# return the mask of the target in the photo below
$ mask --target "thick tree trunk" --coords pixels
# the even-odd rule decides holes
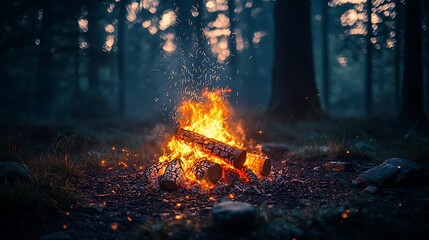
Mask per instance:
[[[173,159],[168,165],[159,181],[160,188],[164,190],[171,191],[178,190],[182,185],[184,181],[185,175],[184,177],[184,172],[181,166],[181,162],[180,159]]]
[[[315,80],[313,59],[310,14],[310,0],[283,0],[275,2],[275,57],[274,59],[272,92],[269,109],[272,114],[283,119],[300,119],[310,117],[320,112],[320,103]]]
[[[51,51],[52,47],[52,34],[54,21],[53,16],[53,10],[51,4],[43,2],[43,13],[42,24],[40,34],[40,40],[38,60],[37,78],[36,99],[37,104],[35,108],[37,116],[43,118],[49,117],[51,113],[53,100],[54,83],[52,80],[53,54]]]
[[[184,129],[178,128],[175,133],[175,137],[183,141],[191,146],[195,147],[206,153],[222,159],[228,163],[239,169],[242,168],[246,160],[247,151],[231,146],[227,144],[214,139],[208,138],[200,134],[190,131]]]
[[[88,55],[89,59],[88,64],[88,77],[89,87],[91,91],[96,91],[99,87],[99,64],[103,43],[104,37],[100,33],[100,27],[98,23],[99,19],[99,12],[103,9],[101,5],[99,5],[98,1],[88,1],[87,8],[88,6],[88,41],[89,45],[88,50]]]
[[[407,1],[405,7],[405,36],[404,59],[404,76],[402,88],[402,102],[400,114],[400,118],[413,121],[420,120],[425,120],[426,118],[424,110],[423,91],[423,74],[422,51],[422,34],[421,4],[421,0],[415,0],[413,1]]]
[[[372,9],[373,3],[372,5],[372,0],[368,0],[366,4],[367,19],[366,30],[367,28],[366,41],[366,61],[365,76],[364,93],[365,99],[364,103],[365,113],[367,117],[371,114],[372,100],[372,73],[373,45],[371,39],[373,38],[372,23],[371,17]]]

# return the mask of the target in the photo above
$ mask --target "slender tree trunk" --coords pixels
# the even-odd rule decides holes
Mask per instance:
[[[313,59],[312,44],[310,10],[310,0],[304,0],[300,1],[292,0],[275,1],[275,45],[272,92],[269,108],[270,112],[274,115],[284,119],[300,119],[310,117],[320,112],[320,103],[315,80]]]
[[[421,120],[425,120],[426,118],[424,110],[423,93],[423,73],[422,50],[422,39],[421,4],[421,0],[415,0],[413,1],[407,1],[405,7],[405,35],[404,58],[404,77],[402,87],[402,102],[400,114],[400,118],[412,121]]]
[[[396,21],[396,36],[395,57],[395,77],[394,75],[395,81],[395,102],[396,108],[400,108],[400,100],[401,96],[400,91],[400,85],[402,77],[401,71],[402,45],[402,33],[403,25],[402,20],[403,8],[402,4],[400,0],[396,0],[396,10],[397,14]]]
[[[373,68],[372,64],[373,54],[373,45],[371,41],[373,37],[372,24],[372,16],[371,18],[372,9],[373,3],[372,5],[372,0],[368,0],[366,4],[366,10],[368,19],[367,22],[366,27],[367,31],[366,38],[366,62],[364,91],[365,97],[365,103],[364,105],[365,109],[365,113],[367,117],[371,115],[372,107],[372,95],[373,89],[372,72]]]
[[[329,8],[328,3],[330,0],[326,1],[322,1],[322,23],[323,45],[322,50],[323,64],[322,62],[323,70],[323,101],[326,110],[329,110],[330,106],[329,98],[330,90],[330,85],[329,72],[330,68],[329,51],[329,43],[328,22],[328,12]]]
[[[89,86],[90,90],[94,92],[94,91],[98,90],[99,86],[99,77],[98,73],[99,69],[99,58],[102,46],[103,37],[99,33],[100,30],[98,24],[99,18],[98,13],[102,8],[99,6],[98,1],[89,1],[87,6],[88,8],[88,44],[89,42],[88,55],[89,59],[88,64],[88,76]]]
[[[123,117],[125,116],[125,75],[124,77],[125,72],[124,70],[125,66],[124,61],[125,63],[125,47],[124,42],[126,14],[127,9],[126,8],[127,0],[121,0],[119,3],[118,26],[117,43],[118,49],[117,53],[118,73],[118,111],[120,116]]]
[[[52,79],[53,55],[51,51],[52,45],[52,30],[54,21],[53,18],[53,12],[51,4],[43,2],[43,13],[42,24],[40,34],[40,40],[38,60],[37,78],[36,99],[37,105],[35,109],[36,111],[36,115],[41,118],[46,118],[50,116],[52,110],[53,96],[53,83]]]

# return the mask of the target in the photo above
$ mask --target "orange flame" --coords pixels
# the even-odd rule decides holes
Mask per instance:
[[[242,127],[240,123],[231,118],[233,111],[226,99],[225,94],[230,93],[231,89],[217,89],[211,92],[206,88],[202,92],[203,99],[199,101],[193,100],[185,100],[178,109],[179,115],[178,121],[181,128],[198,133],[205,136],[228,144],[245,150],[245,135]],[[169,154],[165,153],[159,159],[160,162],[167,161],[177,158],[181,159],[182,163],[182,167],[188,180],[197,181],[194,175],[190,171],[195,162],[202,158],[207,158],[214,162],[218,163],[227,168],[232,168],[234,167],[221,159],[207,154],[198,149],[192,147],[186,144],[182,141],[173,137],[167,144],[168,149],[170,150]],[[253,170],[250,163],[255,158],[262,157],[261,151],[256,149],[249,151],[254,154],[248,154],[245,165]],[[207,183],[201,185],[208,186]]]

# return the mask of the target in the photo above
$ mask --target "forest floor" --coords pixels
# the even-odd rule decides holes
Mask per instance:
[[[247,116],[254,121],[246,131],[251,139],[261,143],[280,143],[276,149],[268,152],[272,161],[272,170],[270,176],[263,180],[259,190],[247,185],[228,186],[210,191],[187,190],[183,189],[176,192],[165,192],[142,183],[140,166],[147,167],[160,155],[162,146],[175,127],[161,124],[154,125],[135,122],[120,123],[111,122],[91,124],[79,128],[68,125],[41,126],[25,125],[0,127],[1,144],[0,161],[15,161],[24,163],[30,173],[30,180],[0,185],[0,239],[53,239],[60,236],[78,239],[270,239],[378,239],[382,238],[405,239],[429,239],[429,179],[427,170],[429,166],[429,127],[425,124],[403,124],[380,120],[367,121],[344,119],[334,119],[288,124],[266,121],[262,116]],[[362,172],[379,164],[391,156],[410,159],[420,163],[425,167],[425,180],[416,185],[382,188],[376,193],[370,193],[351,184]],[[226,199],[246,202],[256,206],[258,213],[258,224],[252,231],[239,235],[232,235],[218,230],[210,218],[211,206]],[[331,171],[323,166],[329,161],[343,161],[352,163],[353,168],[347,171]],[[53,238],[46,237],[54,232]]]

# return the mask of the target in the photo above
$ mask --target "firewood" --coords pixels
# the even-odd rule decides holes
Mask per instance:
[[[269,158],[264,156],[261,156],[253,154],[248,154],[248,159],[245,164],[245,167],[248,167],[249,169],[253,169],[254,171],[262,176],[268,176],[271,171],[271,162]]]
[[[168,162],[166,161],[162,162],[159,162],[154,164],[146,169],[145,170],[143,173],[142,177],[142,181],[145,183],[149,182],[149,183],[154,181],[157,177],[161,175],[162,170],[168,165]]]
[[[161,189],[171,191],[178,190],[183,183],[184,181],[184,172],[182,168],[180,159],[175,159],[168,163],[168,164],[162,176],[159,181],[159,184]]]
[[[197,148],[202,151],[206,153],[220,158],[233,165],[234,167],[239,169],[242,168],[246,160],[246,156],[247,152],[239,148],[235,147],[214,139],[209,138],[197,133],[187,130],[178,127],[174,136],[185,142],[189,145]]]
[[[238,170],[237,170],[233,168],[225,168],[224,171],[224,181],[228,183],[240,182],[240,180],[241,178],[239,173]]]
[[[254,183],[259,183],[259,180],[255,173],[250,169],[248,167],[244,167],[242,170],[244,174],[245,174],[249,181],[249,182],[253,184]]]
[[[222,176],[222,167],[217,163],[210,161],[205,158],[198,160],[193,166],[191,170],[195,175],[197,180],[201,180],[204,179],[212,183],[217,183]]]

